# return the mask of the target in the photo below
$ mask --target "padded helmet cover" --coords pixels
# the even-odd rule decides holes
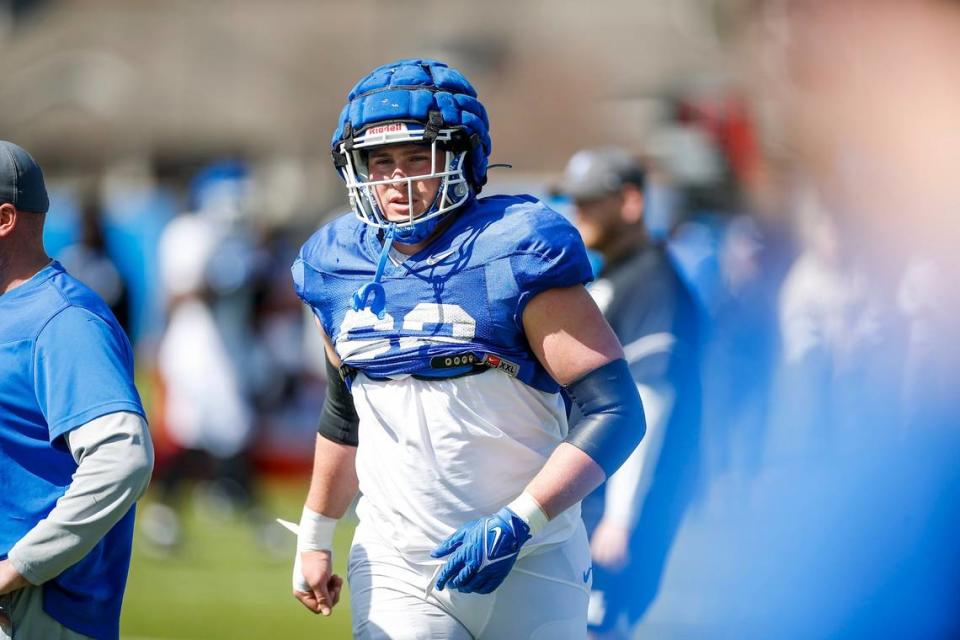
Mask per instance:
[[[460,72],[439,61],[426,59],[404,59],[379,66],[358,82],[349,93],[331,141],[332,150],[336,154],[340,145],[374,124],[389,122],[400,122],[428,124],[431,112],[438,112],[442,118],[441,128],[461,129],[465,133],[471,147],[466,157],[465,176],[477,193],[486,182],[486,168],[492,147],[486,110],[478,99],[475,89]]]

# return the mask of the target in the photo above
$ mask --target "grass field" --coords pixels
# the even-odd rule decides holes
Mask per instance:
[[[135,538],[133,558],[121,621],[121,635],[124,640],[170,639],[219,640],[313,638],[334,640],[350,638],[349,596],[344,597],[328,619],[311,614],[291,597],[291,570],[296,538],[276,525],[281,547],[270,554],[258,538],[257,530],[239,518],[225,519],[196,500],[190,500],[183,511],[185,543],[176,555],[164,558],[154,555],[139,535]],[[265,513],[298,522],[307,482],[305,478],[297,481],[275,482],[263,487]],[[345,576],[346,562],[354,521],[350,518],[338,527],[335,544],[335,567],[338,574]]]

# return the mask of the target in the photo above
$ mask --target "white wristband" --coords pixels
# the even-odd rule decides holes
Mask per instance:
[[[530,529],[530,535],[533,536],[547,524],[549,519],[538,502],[530,494],[523,492],[514,501],[506,506],[519,516],[527,524]]]
[[[334,534],[337,520],[318,513],[304,506],[300,522],[297,547],[298,551],[309,551],[332,550]]]

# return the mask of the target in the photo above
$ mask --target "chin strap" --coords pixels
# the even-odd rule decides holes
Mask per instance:
[[[394,238],[396,230],[394,226],[390,226],[386,230],[373,281],[364,285],[353,294],[353,311],[359,311],[369,306],[372,312],[382,319],[385,312],[385,290],[380,283]]]

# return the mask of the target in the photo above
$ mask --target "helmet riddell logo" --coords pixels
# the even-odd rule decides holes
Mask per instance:
[[[381,125],[373,126],[366,131],[367,135],[373,135],[406,131],[407,127],[405,123],[389,123]]]

